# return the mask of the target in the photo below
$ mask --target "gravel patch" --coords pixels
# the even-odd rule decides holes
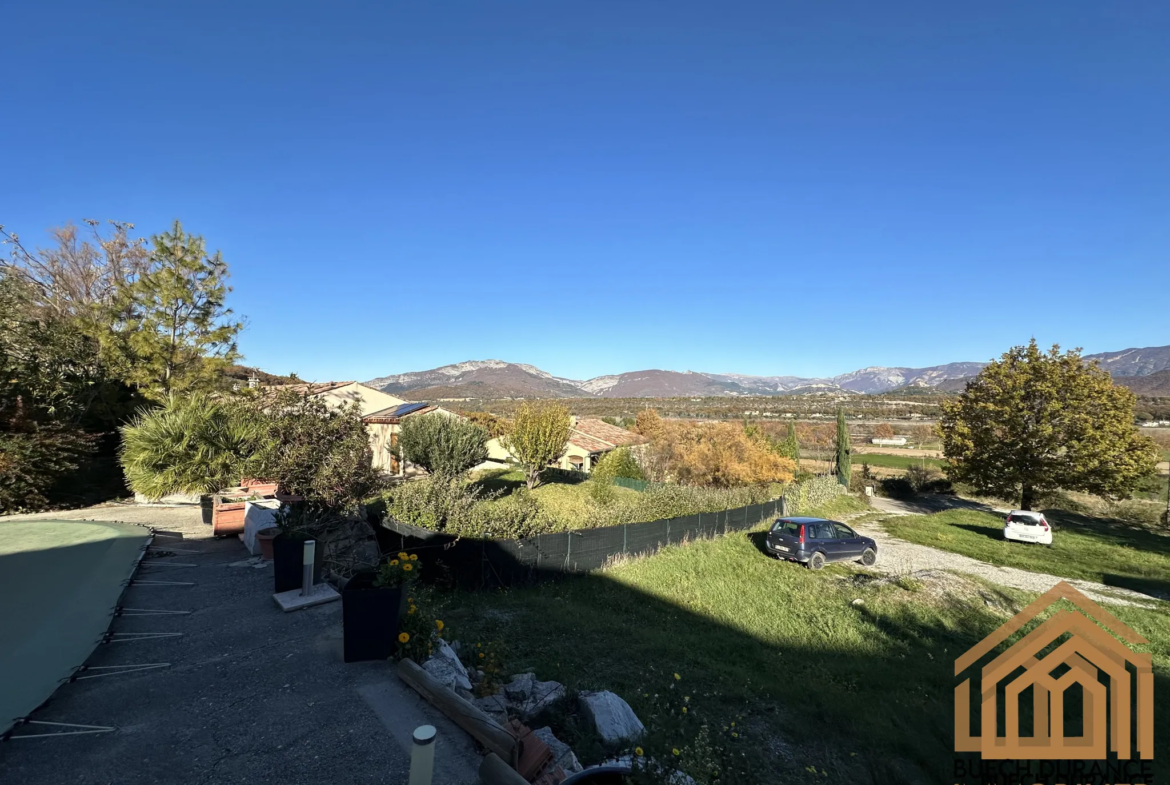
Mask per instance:
[[[878,546],[879,560],[872,570],[881,574],[899,575],[931,570],[946,570],[966,574],[1003,586],[1042,594],[1063,580],[1098,602],[1108,604],[1156,608],[1158,604],[1148,595],[1118,587],[1108,587],[1099,583],[1077,579],[1065,578],[987,563],[962,555],[904,541],[894,537],[872,521],[853,526],[857,531],[874,539]],[[894,514],[920,514],[902,512]]]

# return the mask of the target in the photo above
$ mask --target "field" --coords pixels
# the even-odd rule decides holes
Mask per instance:
[[[1053,547],[1007,542],[1002,539],[1003,518],[999,515],[969,510],[952,510],[925,516],[903,516],[884,519],[881,524],[892,535],[908,541],[966,555],[990,563],[1066,577],[1090,580],[1109,585],[1154,592],[1170,598],[1170,537],[1130,523],[1057,510],[1046,510],[1045,515],[1053,527]]]
[[[952,577],[943,586],[912,578],[881,582],[860,574],[851,566],[834,565],[816,573],[762,554],[759,532],[696,542],[599,572],[530,589],[453,595],[447,615],[458,638],[507,648],[506,673],[533,671],[541,678],[562,681],[572,690],[610,688],[627,698],[636,711],[644,711],[653,692],[665,688],[676,671],[696,713],[724,725],[740,714],[745,747],[765,782],[951,782],[953,660],[1033,597]],[[1158,693],[1170,688],[1170,613],[1118,607],[1117,615],[1152,641]],[[569,717],[554,715],[544,718],[585,756],[600,755]],[[1170,733],[1169,712],[1157,714],[1158,758],[1164,758]],[[847,498],[818,513],[837,517],[857,503]]]
[[[875,467],[906,469],[912,466],[924,465],[929,468],[938,469],[942,468],[943,463],[941,459],[922,456],[902,455],[883,453],[854,453],[852,457],[852,464],[855,469],[865,464]]]

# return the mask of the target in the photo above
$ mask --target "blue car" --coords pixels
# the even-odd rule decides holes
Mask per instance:
[[[843,523],[820,518],[806,517],[789,517],[776,520],[766,538],[767,551],[778,558],[801,563],[814,570],[820,570],[827,562],[855,560],[868,567],[875,565],[877,558],[877,544],[873,539],[858,534]]]

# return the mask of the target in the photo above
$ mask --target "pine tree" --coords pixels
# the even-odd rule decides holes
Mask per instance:
[[[232,290],[226,283],[228,269],[219,252],[208,256],[203,238],[185,233],[180,222],[176,221],[171,231],[152,237],[151,268],[125,287],[118,303],[117,327],[107,342],[108,353],[120,358],[125,379],[151,398],[163,401],[171,392],[213,389],[225,369],[239,358],[235,339],[243,324],[231,321],[232,311],[225,306],[226,295]]]
[[[845,487],[849,486],[851,474],[851,450],[850,439],[843,408],[838,408],[837,419],[836,450],[836,472],[839,483]]]

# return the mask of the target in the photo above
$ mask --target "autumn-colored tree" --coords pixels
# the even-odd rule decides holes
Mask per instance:
[[[504,418],[486,411],[472,411],[462,414],[467,420],[479,426],[488,432],[489,438],[495,438],[503,436],[508,430],[510,423]]]
[[[501,438],[502,444],[524,469],[528,489],[533,489],[539,484],[543,470],[562,456],[571,433],[571,420],[569,410],[563,405],[548,401],[524,402],[517,412],[509,432]]]
[[[664,424],[647,449],[650,466],[666,466],[669,477],[682,484],[722,487],[732,487],[772,482],[787,482],[794,478],[795,463],[749,437],[743,428],[730,423],[703,423],[671,421]]]
[[[880,423],[873,429],[873,437],[880,439],[890,439],[895,436],[895,432],[891,425],[887,423]]]
[[[1138,434],[1133,425],[1134,393],[1113,383],[1109,374],[1095,363],[1085,364],[1079,350],[1062,353],[1057,345],[1043,353],[1033,339],[1027,346],[1014,347],[984,369],[957,399],[943,402],[943,415],[939,425],[950,480],[969,483],[981,492],[1005,498],[1019,498],[1022,509],[1031,509],[1043,492],[1059,489],[1082,491],[1113,498],[1125,496],[1156,467],[1158,452],[1152,441]]]
[[[638,412],[634,427],[634,431],[652,440],[661,434],[663,427],[663,421],[655,409],[646,408]]]

